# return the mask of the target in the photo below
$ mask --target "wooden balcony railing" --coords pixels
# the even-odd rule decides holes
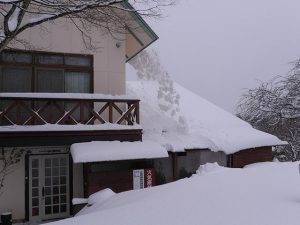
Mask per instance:
[[[140,124],[139,107],[139,99],[129,99],[123,98],[116,99],[113,97],[110,98],[103,95],[91,94],[60,94],[56,93],[52,95],[41,93],[0,93],[0,126],[15,125],[32,125],[55,124],[65,125],[76,124],[82,124],[86,125],[110,123],[116,124],[129,125]]]

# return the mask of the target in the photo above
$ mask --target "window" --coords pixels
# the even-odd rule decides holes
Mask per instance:
[[[1,53],[0,68],[0,92],[39,92],[62,93],[91,93],[93,90],[92,85],[93,59],[91,55],[56,54],[52,53],[13,51],[5,51]]]
[[[93,93],[93,57],[90,55],[59,54],[44,52],[7,51],[3,51],[0,55],[0,92],[36,92],[59,93]],[[72,103],[60,103],[61,107],[68,109],[72,107]],[[0,111],[9,104],[9,101],[2,101],[0,104]],[[23,122],[29,116],[25,112],[21,112],[21,117]],[[34,103],[34,107],[38,108],[43,105],[43,102],[37,101]],[[47,119],[50,113],[45,111],[43,116]],[[79,109],[75,113],[75,117],[79,117]],[[14,115],[16,112],[12,110],[11,114]],[[58,114],[55,116],[58,117],[62,115]],[[86,112],[86,117],[88,117],[88,112]]]

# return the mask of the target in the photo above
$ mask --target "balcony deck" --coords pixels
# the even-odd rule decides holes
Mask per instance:
[[[97,94],[47,93],[0,93],[0,146],[14,146],[16,141],[22,145],[59,145],[71,144],[77,142],[107,140],[129,140],[133,141],[141,139],[141,131],[139,109],[139,99],[131,98],[128,96],[112,96]],[[33,144],[32,137],[39,137]]]

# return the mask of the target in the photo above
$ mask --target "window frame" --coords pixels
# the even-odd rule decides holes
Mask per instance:
[[[10,68],[30,68],[32,72],[31,77],[31,92],[37,92],[36,85],[37,69],[62,69],[64,78],[65,80],[65,71],[76,72],[85,72],[90,73],[90,88],[89,93],[94,93],[94,62],[93,55],[87,54],[60,53],[55,52],[35,51],[17,50],[13,49],[11,50],[4,50],[3,53],[14,53],[18,54],[18,53],[22,54],[23,53],[31,55],[32,63],[17,62],[13,62],[5,61],[2,54],[0,54],[0,66],[1,72],[3,67]],[[89,58],[91,62],[89,66],[85,66],[67,65],[65,62],[65,58],[69,56],[72,57],[84,57]],[[38,57],[42,55],[46,55],[61,56],[63,57],[63,64],[46,64],[38,63]],[[65,91],[64,89],[64,93],[66,93]]]

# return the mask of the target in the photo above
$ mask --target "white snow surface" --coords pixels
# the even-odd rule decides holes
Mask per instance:
[[[51,98],[58,99],[89,99],[114,100],[128,100],[126,99],[135,100],[139,100],[139,98],[136,98],[132,96],[126,95],[115,95],[99,94],[95,93],[91,94],[87,93],[47,93],[41,92],[37,93],[27,92],[20,92],[16,93],[2,92],[1,94],[0,92],[0,97],[24,98],[48,98],[53,99]]]
[[[72,201],[72,205],[87,204],[88,203],[88,199],[86,198],[73,198]]]
[[[151,225],[155,224],[160,225],[269,225],[298,225],[300,218],[299,214],[300,206],[300,176],[298,170],[299,162],[277,163],[271,162],[254,165],[248,168],[240,169],[233,169],[207,165],[208,168],[202,168],[202,172],[189,178],[184,179],[164,185],[151,188],[144,189],[125,192],[113,195],[106,201],[101,201],[83,209],[77,216],[50,224],[55,225]]]
[[[103,124],[87,125],[82,124],[70,125],[49,124],[41,125],[32,125],[24,126],[16,125],[4,126],[0,126],[0,132],[34,132],[41,131],[45,132],[50,131],[87,131],[108,130],[125,130],[138,129],[142,129],[142,127],[141,126],[137,124],[129,126],[127,125],[123,125],[108,123]]]
[[[88,203],[90,206],[96,204],[100,204],[106,201],[116,194],[116,193],[111,190],[112,189],[107,188],[105,189],[104,189],[93,194],[88,197]]]
[[[165,148],[158,144],[154,142],[148,141],[138,142],[133,142],[107,141],[92,141],[94,142],[78,143],[71,145],[71,152],[74,163],[95,162],[108,161],[136,159],[144,159],[161,158],[168,157],[168,153]]]
[[[140,108],[141,120],[141,124],[143,128],[143,139],[146,140],[156,141],[164,146],[170,151],[183,151],[186,149],[203,149],[207,148],[213,151],[222,151],[229,154],[245,149],[266,146],[282,145],[287,143],[280,140],[275,136],[256,130],[249,124],[230,113],[222,109],[192,92],[177,84],[173,85],[176,91],[180,96],[179,107],[180,110],[179,115],[173,117],[164,112],[158,105],[158,94],[159,88],[157,82],[143,81],[127,82],[127,91],[129,95],[136,96],[141,99]]]

